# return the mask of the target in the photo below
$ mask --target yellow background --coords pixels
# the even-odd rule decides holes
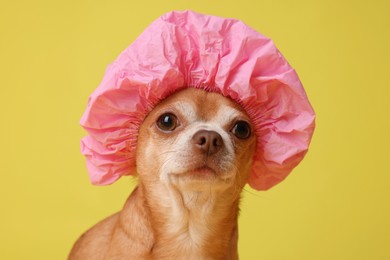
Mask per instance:
[[[131,178],[125,178],[110,187],[94,187],[89,184],[84,159],[79,152],[79,139],[86,134],[78,124],[89,95],[99,83],[107,66],[157,17],[171,10],[192,9],[199,12],[240,19],[272,39],[299,74],[317,114],[317,127],[308,156],[283,183],[267,192],[258,192],[246,188],[242,205],[239,248],[241,259],[390,259],[390,72],[390,1],[295,0],[291,1],[271,0],[237,1],[129,1],[61,1],[20,1],[2,1],[0,9],[0,186],[0,259],[65,259],[73,243],[82,232],[102,218],[120,209],[136,182]]]

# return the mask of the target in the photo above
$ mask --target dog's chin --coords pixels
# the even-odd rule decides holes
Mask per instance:
[[[234,181],[235,172],[223,170],[205,165],[199,165],[201,166],[194,167],[176,172],[171,172],[169,175],[169,183],[189,191],[189,190],[196,191],[203,191],[217,190],[225,187],[226,188],[232,185]]]

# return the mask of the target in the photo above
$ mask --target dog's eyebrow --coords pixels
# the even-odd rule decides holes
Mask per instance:
[[[182,101],[178,101],[174,103],[173,102],[173,106],[179,110],[182,114],[185,117],[190,121],[194,121],[197,119],[196,110],[194,106],[191,103]]]
[[[238,110],[232,107],[227,106],[222,109],[219,109],[219,110],[215,117],[215,121],[219,122],[222,126],[223,125],[230,123],[231,121],[240,119],[241,120],[248,120],[246,115]]]

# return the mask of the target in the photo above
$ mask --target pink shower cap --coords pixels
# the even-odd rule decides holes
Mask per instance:
[[[81,151],[85,155],[90,178],[93,184],[102,185],[111,184],[122,176],[134,174],[138,129],[146,116],[156,104],[170,95],[186,87],[193,87],[219,93],[234,100],[242,106],[252,120],[257,138],[257,150],[253,159],[253,168],[248,182],[251,187],[258,190],[267,190],[284,179],[303,158],[307,151],[314,129],[315,115],[299,79],[296,73],[281,54],[270,39],[257,32],[238,20],[205,15],[189,11],[175,12],[165,14],[155,21],[107,68],[103,80],[90,97],[81,124],[90,135],[81,140]]]

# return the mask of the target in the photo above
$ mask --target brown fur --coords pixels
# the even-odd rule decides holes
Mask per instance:
[[[104,220],[85,233],[75,244],[69,256],[69,260],[108,259],[238,259],[237,248],[238,231],[237,224],[240,193],[248,178],[255,146],[255,138],[253,134],[246,140],[239,140],[233,137],[230,132],[235,120],[250,120],[236,103],[218,94],[190,88],[174,94],[156,106],[144,121],[139,131],[136,166],[140,184],[132,193],[120,212]],[[218,115],[217,122],[229,107],[238,112],[240,118],[232,118],[228,115],[220,121],[225,123],[219,127],[224,130],[225,142],[228,135],[234,151],[234,158],[232,162],[227,162],[229,148],[207,157],[194,146],[180,144],[179,138],[189,133],[192,125],[199,122],[211,122]],[[175,113],[180,124],[172,133],[161,132],[156,126],[156,121],[163,112]],[[172,159],[169,154],[174,152],[173,161],[187,162],[188,170],[183,174],[168,174],[166,178],[162,174],[164,168]],[[208,170],[205,174],[189,171],[193,169],[188,165],[201,166],[206,163],[214,170],[212,175]],[[183,113],[187,108],[180,104],[189,104],[196,109],[196,123],[192,118],[192,112]],[[187,152],[174,151],[178,145]],[[229,168],[229,175],[222,171]]]

